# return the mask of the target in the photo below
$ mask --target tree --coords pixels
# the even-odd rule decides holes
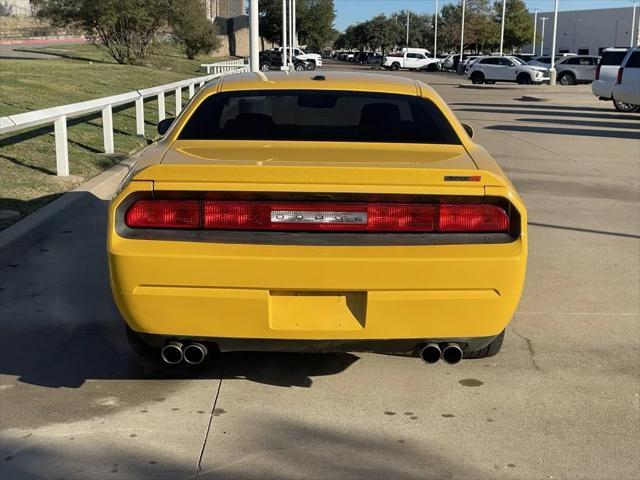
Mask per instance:
[[[505,19],[504,42],[505,48],[511,51],[530,42],[533,35],[533,27],[529,10],[523,0],[507,0],[506,4]],[[495,1],[494,6],[496,13],[496,22],[501,23],[502,13],[502,1]]]
[[[177,2],[173,2],[169,20],[171,26],[176,39],[182,46],[186,56],[190,59],[194,59],[198,53],[207,53],[219,47],[220,42],[216,34],[216,30],[214,24],[207,20],[204,4],[201,0],[181,0]]]
[[[107,51],[119,64],[139,64],[147,57],[149,47],[159,29],[166,24],[170,11],[171,2],[165,0],[37,0],[33,4],[38,10],[38,16],[50,19],[54,25],[77,26],[82,28],[90,35],[96,35]]]
[[[296,27],[299,44],[307,45],[310,49],[321,49],[335,39],[335,32],[333,28],[333,23],[335,19],[335,10],[333,0],[296,0]],[[260,8],[260,35],[272,43],[282,43],[282,0],[261,0],[259,4]]]

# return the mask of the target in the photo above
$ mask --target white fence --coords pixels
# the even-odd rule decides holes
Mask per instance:
[[[67,134],[67,119],[102,111],[103,136],[104,140],[104,153],[109,154],[114,154],[113,119],[112,111],[114,107],[135,103],[136,133],[141,136],[145,135],[144,122],[144,99],[157,95],[158,107],[158,122],[166,117],[165,110],[165,93],[175,91],[175,109],[176,115],[182,110],[182,89],[187,87],[190,99],[194,94],[196,86],[200,87],[210,80],[224,75],[247,72],[250,68],[244,65],[241,60],[232,66],[225,62],[220,62],[225,70],[219,71],[213,74],[117,95],[46,109],[12,115],[0,118],[0,134],[46,125],[54,124],[56,160],[57,170],[57,176],[69,176],[69,166]]]
[[[202,64],[200,65],[202,73],[211,74],[216,74],[231,71],[238,68],[246,65],[245,60],[243,59],[237,59],[239,60],[234,60],[209,64]]]

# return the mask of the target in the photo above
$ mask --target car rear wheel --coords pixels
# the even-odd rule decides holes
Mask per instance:
[[[394,62],[391,66],[391,70],[395,71],[399,70],[400,66],[401,65],[397,62]]]
[[[471,80],[473,84],[483,84],[485,80],[484,74],[482,72],[476,71],[477,72],[473,72],[471,76]]]
[[[615,100],[613,100],[614,107],[619,111],[621,112],[632,113],[640,111],[640,105],[635,105],[622,102]]]
[[[559,79],[559,83],[562,85],[574,85],[576,84],[576,80],[573,74],[569,72],[564,72],[560,75]]]
[[[305,71],[307,68],[308,67],[303,64],[298,64],[294,66],[294,70],[297,71]]]
[[[516,81],[517,83],[523,85],[528,85],[532,83],[530,75],[526,73],[521,73],[517,76]]]
[[[492,342],[481,350],[473,351],[464,351],[464,359],[477,359],[491,357],[496,355],[500,350],[504,340],[505,331],[503,330]]]
[[[266,62],[265,62],[260,65],[260,70],[264,72],[266,72],[270,71],[270,64]]]

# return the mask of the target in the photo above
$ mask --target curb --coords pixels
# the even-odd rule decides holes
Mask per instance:
[[[52,227],[63,223],[65,219],[75,214],[89,198],[99,197],[105,199],[109,199],[122,180],[130,170],[136,159],[132,158],[128,158],[63,195],[57,199],[0,232],[0,266],[8,263],[18,255],[39,244],[49,235]]]

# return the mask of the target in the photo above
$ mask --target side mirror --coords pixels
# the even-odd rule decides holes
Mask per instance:
[[[160,121],[157,126],[157,130],[160,135],[164,135],[168,130],[175,120],[175,119],[176,118],[172,117],[171,118],[167,118]]]
[[[464,129],[470,138],[473,138],[474,134],[474,132],[473,128],[469,125],[465,123],[462,123],[462,125]]]

